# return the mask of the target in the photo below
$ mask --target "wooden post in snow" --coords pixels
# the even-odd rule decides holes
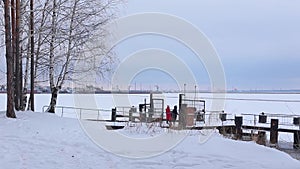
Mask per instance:
[[[294,133],[294,142],[293,147],[296,149],[300,149],[300,130],[296,131]]]
[[[242,139],[242,135],[243,131],[242,132],[243,117],[241,116],[235,116],[235,120],[236,132],[236,139],[241,140]]]
[[[270,144],[277,144],[278,142],[278,119],[271,119],[270,134]]]

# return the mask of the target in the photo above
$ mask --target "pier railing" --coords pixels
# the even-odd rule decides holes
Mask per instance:
[[[269,113],[260,114],[244,113],[238,115],[231,113],[227,113],[223,111],[206,111],[202,113],[196,112],[189,117],[190,122],[190,126],[205,125],[217,126],[228,125],[234,125],[235,117],[238,116],[242,116],[242,122],[244,125],[259,126],[263,126],[271,124],[271,119],[278,119],[279,123],[278,125],[289,128],[299,128],[300,122],[300,115],[275,114]],[[111,120],[112,114],[112,110],[102,109],[85,108],[62,106],[56,106],[55,111],[58,116],[65,117],[69,117],[82,119],[93,120]],[[161,121],[165,121],[166,117],[165,112],[160,111],[146,112],[141,112],[137,111],[135,107],[124,106],[120,107],[116,107],[116,119],[123,121],[133,121],[140,122],[138,121],[149,122],[147,120],[142,120],[143,116],[146,119],[150,117],[154,120],[160,119]],[[49,106],[43,106],[42,110],[44,113]],[[177,118],[177,123],[179,120]]]
[[[101,109],[83,108],[76,107],[60,106],[55,106],[55,114],[56,114],[62,117],[69,117],[83,119],[99,120],[105,117],[106,118],[111,115],[110,114],[111,110]],[[42,110],[44,113],[49,106],[43,106]]]
[[[256,114],[242,113],[241,115],[243,118],[243,124],[251,125],[256,126],[266,124],[268,125],[271,124],[271,120],[274,119],[278,119],[278,125],[280,126],[293,127],[300,125],[294,120],[300,119],[300,115],[296,115],[280,114],[274,114],[268,113],[260,114]]]

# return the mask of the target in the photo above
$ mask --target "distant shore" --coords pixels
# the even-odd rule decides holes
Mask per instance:
[[[125,90],[114,91],[110,90],[106,90],[84,91],[75,91],[77,92],[71,91],[62,90],[58,93],[63,94],[147,94],[154,93],[152,94],[172,93],[195,93],[195,91],[181,91],[177,90],[167,91],[160,91],[142,90],[129,90],[131,91]],[[241,94],[300,94],[300,90],[296,89],[297,90],[292,89],[294,90],[234,90],[220,91],[216,91],[202,90],[198,90],[197,93],[222,93]],[[41,91],[37,90],[36,89],[35,94],[51,94],[51,92],[49,91]],[[0,91],[0,94],[6,94],[6,91],[2,91],[4,90]],[[26,92],[29,94],[30,92],[31,91]]]

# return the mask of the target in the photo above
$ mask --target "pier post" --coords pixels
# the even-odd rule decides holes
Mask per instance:
[[[112,108],[111,121],[114,122],[116,121],[116,113],[117,109],[116,108]]]
[[[147,101],[145,97],[144,102],[144,111],[146,114],[147,110]]]
[[[223,110],[219,115],[219,117],[222,122],[225,121],[226,121],[226,117],[227,115]]]
[[[154,105],[153,98],[153,94],[151,91],[150,96],[150,112],[154,112]],[[145,102],[145,104],[146,104],[146,103]]]
[[[296,149],[300,149],[300,130],[296,131],[294,133],[294,142],[293,147]]]
[[[241,140],[242,139],[242,135],[243,131],[242,132],[243,117],[241,116],[235,116],[235,120],[236,132],[236,139]]]
[[[293,120],[293,124],[296,125],[300,125],[300,117],[294,117]]]
[[[259,116],[259,123],[266,123],[267,119],[267,117],[264,113],[263,111]]]
[[[278,119],[271,119],[270,134],[270,144],[277,144],[278,142]]]
[[[179,94],[179,109],[178,109],[180,113],[182,107],[180,106],[182,106],[182,102],[184,94]]]

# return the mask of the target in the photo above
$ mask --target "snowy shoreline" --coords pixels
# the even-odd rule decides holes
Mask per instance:
[[[50,114],[30,112],[17,112],[18,119],[7,119],[2,111],[0,114],[0,134],[1,146],[0,161],[2,168],[43,168],[47,169],[62,168],[70,168],[74,169],[85,168],[164,168],[205,168],[209,169],[224,168],[279,168],[285,168],[294,169],[299,168],[300,162],[292,158],[287,154],[274,149],[258,145],[252,142],[243,142],[226,139],[215,133],[206,143],[199,143],[199,137],[201,140],[201,133],[188,135],[185,139],[172,149],[159,155],[150,158],[142,159],[135,159],[120,157],[105,151],[93,143],[82,130],[77,119],[63,118],[57,117],[56,115]]]

